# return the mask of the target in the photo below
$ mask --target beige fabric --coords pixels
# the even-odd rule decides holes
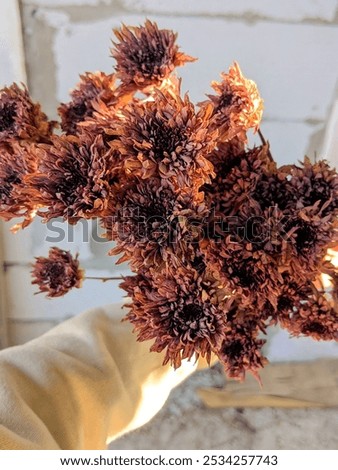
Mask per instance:
[[[149,353],[149,343],[138,343],[129,323],[120,321],[123,315],[120,306],[113,305],[86,312],[61,324],[44,335],[24,345],[10,348],[0,352],[0,449],[103,449],[110,440],[147,422],[163,405],[169,394],[170,390],[195,370],[196,364],[186,361],[181,368],[175,371],[170,367],[161,365],[163,358],[160,354]]]

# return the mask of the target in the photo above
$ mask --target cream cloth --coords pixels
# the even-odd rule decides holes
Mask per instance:
[[[9,348],[0,352],[0,449],[104,449],[109,441],[146,423],[158,412],[165,402],[171,390],[196,369],[197,365],[187,361],[176,371],[170,366],[162,366],[163,355],[149,352],[150,342],[137,342],[130,323],[121,321],[123,314],[120,304],[90,310],[59,325],[40,337],[23,345]]]

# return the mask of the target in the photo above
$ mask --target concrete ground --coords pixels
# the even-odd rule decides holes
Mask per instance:
[[[338,409],[237,409],[233,408],[211,409],[204,406],[197,396],[196,391],[199,387],[219,387],[223,385],[225,379],[217,366],[209,370],[197,372],[187,380],[171,394],[164,408],[147,425],[120,438],[111,443],[109,449],[127,450],[178,449],[182,450],[217,449],[277,450],[286,449],[308,449],[319,450],[338,449]]]

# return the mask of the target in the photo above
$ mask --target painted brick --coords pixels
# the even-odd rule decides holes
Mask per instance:
[[[308,151],[312,135],[322,126],[313,126],[303,123],[298,122],[294,123],[286,122],[278,122],[264,121],[261,127],[263,134],[270,144],[272,154],[279,165],[292,164],[301,159],[307,154],[312,159],[314,157],[313,150],[310,154]],[[260,140],[257,135],[250,141],[258,145],[260,144]],[[320,149],[316,149],[318,155]]]
[[[298,0],[279,2],[273,2],[270,0],[258,0],[254,1],[250,0],[207,0],[123,0],[123,4],[132,11],[172,14],[211,15],[230,15],[239,16],[248,15],[252,16],[272,18],[289,21],[300,21],[304,19],[319,19],[329,21],[334,19],[338,4],[337,0]]]
[[[293,22],[311,19],[311,20],[334,21],[338,5],[337,0],[297,0],[281,2],[273,2],[270,0],[257,0],[254,2],[250,0],[208,0],[99,0],[22,0],[24,4],[53,7],[68,6],[81,6],[88,5],[92,6],[107,5],[124,6],[129,12],[133,12],[187,15],[203,15],[207,16],[218,15],[225,15],[250,18],[255,17],[260,18],[268,18]]]
[[[179,34],[178,41],[183,50],[199,58],[198,62],[179,69],[179,73],[183,78],[183,90],[189,90],[194,100],[201,100],[209,88],[210,81],[218,78],[220,72],[225,69],[235,60],[240,63],[245,74],[257,82],[265,102],[265,118],[274,120],[295,121],[310,119],[315,120],[325,120],[334,91],[337,77],[337,69],[331,65],[336,62],[338,38],[338,28],[325,26],[276,24],[262,23],[252,25],[215,19],[156,17],[150,17],[158,21],[160,26],[175,29]],[[78,81],[78,73],[88,70],[111,70],[113,63],[108,50],[110,43],[112,27],[118,27],[122,21],[128,24],[137,24],[145,19],[141,16],[128,16],[112,17],[98,22],[65,24],[57,31],[54,46],[55,59],[57,66],[58,98],[66,101],[69,89]],[[52,21],[52,13],[45,12],[45,21]]]
[[[0,11],[0,64],[1,68],[0,79],[0,88],[6,85],[10,85],[14,81],[26,81],[26,77],[21,30],[21,26],[19,9],[16,1],[10,0],[1,0]]]
[[[83,5],[95,6],[107,4],[111,4],[111,0],[21,0],[23,4],[28,5],[40,6],[47,7],[53,7],[74,6],[85,6]]]
[[[276,327],[269,329],[269,341],[266,346],[265,353],[271,362],[298,361],[309,361],[321,358],[330,357],[338,357],[338,343],[333,341],[328,342],[322,341],[316,341],[309,338],[302,337],[296,338],[291,338],[289,333],[285,330]]]

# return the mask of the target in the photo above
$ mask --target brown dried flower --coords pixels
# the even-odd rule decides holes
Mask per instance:
[[[52,133],[55,123],[48,120],[46,115],[42,112],[40,104],[32,102],[27,89],[23,84],[21,88],[15,83],[8,87],[0,90],[0,142],[6,142],[14,140],[24,140],[32,142],[42,142],[49,138]]]
[[[250,371],[259,381],[258,371],[269,361],[262,355],[261,349],[265,343],[265,340],[259,339],[258,336],[259,330],[256,328],[233,327],[229,332],[225,334],[223,342],[220,348],[216,353],[219,359],[224,366],[228,377],[237,379],[238,380],[244,380],[246,372]]]
[[[222,144],[218,149],[211,154],[211,161],[213,162],[216,175],[211,184],[205,185],[203,188],[210,203],[217,213],[226,216],[235,214],[241,205],[251,199],[255,199],[255,193],[257,186],[265,175],[275,174],[276,166],[269,156],[269,147],[265,145],[241,152],[241,146],[234,146],[229,149],[227,144]],[[261,191],[258,192],[259,197]]]
[[[213,290],[211,285],[195,271],[181,268],[173,276],[160,273],[154,278],[139,275],[134,278],[126,278],[121,287],[128,292],[132,299],[132,303],[127,306],[131,309],[126,317],[134,326],[140,341],[155,339],[150,351],[160,352],[165,350],[164,364],[169,362],[176,368],[180,366],[182,359],[189,359],[201,356],[210,361],[212,350],[220,347],[225,326],[226,316],[222,309],[222,304],[213,303]]]
[[[288,192],[293,196],[292,201],[292,205],[298,209],[311,206],[316,207],[317,212],[324,216],[333,212],[338,214],[338,175],[335,169],[331,169],[327,162],[323,160],[313,163],[306,156],[303,163],[302,161],[301,166],[294,165],[290,166],[290,177],[288,180]]]
[[[49,250],[49,254],[47,258],[43,257],[36,257],[36,261],[33,267],[32,274],[33,278],[32,283],[38,285],[40,293],[41,292],[47,293],[47,297],[59,297],[64,295],[69,292],[72,288],[81,288],[84,275],[83,270],[79,268],[78,254],[74,258],[69,251],[62,250],[56,247],[54,247]]]
[[[35,214],[35,207],[27,193],[27,186],[24,180],[26,176],[35,172],[37,168],[37,161],[33,146],[15,143],[11,145],[0,145],[0,217],[7,221],[11,220],[16,217],[24,217],[24,221],[14,229],[27,226],[31,221]]]
[[[62,130],[68,134],[78,134],[78,125],[93,117],[95,111],[100,112],[102,106],[106,111],[109,110],[111,117],[112,111],[110,110],[114,109],[114,115],[116,112],[115,107],[118,102],[118,96],[115,84],[116,79],[114,74],[107,75],[102,72],[90,73],[88,72],[80,76],[80,81],[76,88],[71,93],[72,100],[68,103],[62,103],[57,110],[61,118],[61,124]]]
[[[174,93],[170,91],[156,92],[153,100],[139,103],[126,108],[123,112],[125,119],[121,121],[118,129],[119,139],[115,142],[125,159],[124,167],[127,175],[134,175],[145,179],[154,176],[171,179],[180,187],[192,186],[193,181],[197,186],[209,181],[213,173],[213,166],[206,157],[215,145],[217,132],[209,132],[210,108],[206,108],[197,113],[187,94],[182,100],[178,90]]]
[[[243,304],[248,305],[255,304],[261,309],[268,300],[272,306],[276,306],[279,289],[282,279],[276,259],[268,252],[246,238],[242,239],[239,236],[230,235],[218,241],[211,240],[204,249],[205,256],[208,261],[208,267],[215,278],[219,280],[220,284],[241,297]]]
[[[281,326],[287,329],[293,336],[309,336],[317,340],[324,340],[329,341],[331,340],[338,341],[338,311],[333,307],[331,302],[322,294],[310,296],[304,301],[290,311],[288,316],[284,315],[280,320]]]
[[[216,127],[219,131],[219,141],[228,141],[232,139],[236,136],[246,142],[246,131],[252,127],[256,132],[259,127],[263,110],[263,102],[260,96],[255,82],[244,77],[239,66],[236,62],[229,68],[228,74],[224,73],[221,74],[222,82],[212,82],[212,86],[217,94],[208,96],[214,107],[214,118],[212,127]],[[204,101],[201,105],[206,105],[210,101]]]
[[[128,27],[124,25],[118,30],[113,30],[119,42],[113,44],[112,55],[117,61],[116,69],[117,75],[126,86],[142,89],[150,85],[158,85],[171,74],[175,67],[183,65],[187,62],[193,62],[195,59],[179,51],[179,47],[175,44],[177,36],[171,30],[159,29],[156,23],[147,20],[143,26],[135,27]]]
[[[173,32],[160,29],[148,19],[142,27],[123,27],[115,32],[117,40],[112,51],[117,63],[116,74],[86,73],[71,95],[71,101],[58,107],[64,133],[60,136],[52,135],[54,125],[31,100],[26,89],[13,85],[0,92],[0,216],[6,220],[23,216],[22,226],[28,225],[36,213],[46,221],[59,216],[73,225],[82,218],[100,218],[108,239],[116,243],[110,254],[121,255],[119,262],[128,261],[137,275],[125,278],[121,286],[131,298],[126,319],[132,323],[140,341],[152,340],[151,351],[164,352],[164,362],[179,368],[183,359],[204,357],[210,362],[211,354],[216,354],[230,377],[243,379],[248,370],[258,377],[258,371],[267,361],[261,352],[267,327],[278,323],[296,336],[304,335],[319,340],[338,340],[338,276],[331,250],[338,247],[338,174],[324,161],[312,163],[306,157],[303,163],[278,168],[261,133],[262,146],[247,149],[248,129],[258,130],[262,116],[263,102],[254,83],[244,77],[237,63],[221,76],[223,81],[211,83],[215,92],[196,109],[187,94],[182,98],[180,89],[181,81],[172,73],[174,68],[194,59],[180,52]],[[33,283],[50,297],[60,296],[82,283],[83,274],[76,256],[54,247],[47,258],[38,257],[33,268]],[[324,291],[324,281],[329,280],[330,290]]]
[[[37,150],[40,160],[38,171],[26,180],[30,186],[32,200],[46,209],[38,214],[49,220],[55,217],[62,217],[73,225],[81,218],[87,219],[104,215],[118,180],[116,173],[118,164],[115,153],[111,150],[108,151],[101,135],[93,136],[83,132],[78,136],[54,136],[51,145],[40,145]]]
[[[189,191],[176,193],[166,180],[152,178],[145,180],[136,179],[124,185],[112,201],[110,216],[103,219],[103,224],[107,230],[107,238],[117,241],[117,247],[110,252],[114,255],[124,253],[121,261],[131,260],[131,266],[135,269],[142,267],[157,268],[164,263],[174,264],[187,262],[190,258],[194,259],[195,251],[192,245],[197,245],[204,225],[204,219],[208,213],[203,201],[203,193],[193,193]]]

